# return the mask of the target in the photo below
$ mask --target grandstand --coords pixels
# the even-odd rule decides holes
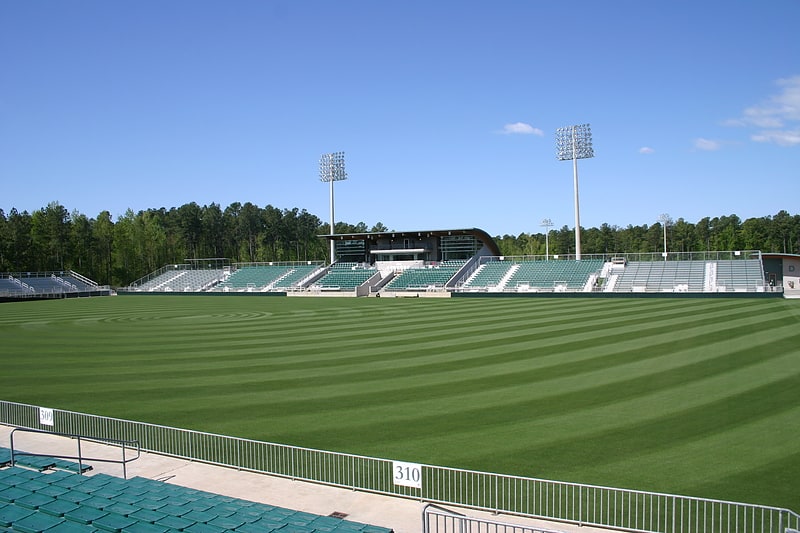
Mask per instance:
[[[394,277],[389,281],[385,287],[385,291],[420,291],[443,290],[451,279],[453,278],[466,262],[464,261],[445,261],[440,264],[428,265],[421,267],[413,267],[402,270]]]
[[[154,292],[158,293],[185,292],[270,292],[295,290],[308,281],[309,276],[320,270],[322,262],[284,263],[263,263],[220,265],[218,259],[212,260],[200,260],[185,264],[168,265],[131,284],[123,292]]]
[[[607,277],[608,282],[603,290],[607,292],[651,292],[674,293],[765,292],[765,283],[761,259],[744,259],[692,260],[672,261],[637,261],[624,264],[610,264]]]
[[[198,262],[170,265],[163,267],[157,271],[131,284],[129,289],[138,292],[204,292],[212,289],[227,278],[229,270],[221,265],[209,262],[207,268],[203,268],[202,264]]]
[[[580,261],[569,260],[559,261],[521,261],[512,268],[507,284],[514,290],[551,290],[555,292],[578,291],[585,291],[588,284],[592,281],[591,276],[597,273],[603,265],[603,261],[598,259],[588,259]],[[591,284],[587,288],[591,292]]]
[[[232,263],[217,259],[198,259],[183,265],[170,265],[132,284],[120,292],[157,292],[286,293],[295,296],[382,296],[386,297],[471,295],[504,293],[537,295],[560,294],[603,296],[648,294],[673,295],[750,294],[783,293],[783,285],[774,283],[775,273],[766,284],[764,264],[759,251],[672,253],[666,259],[659,253],[586,255],[580,260],[568,255],[504,257],[488,233],[474,229],[325,235],[334,243],[339,261],[327,266],[320,261],[256,263]]]
[[[345,290],[352,291],[367,282],[372,278],[379,275],[378,270],[373,267],[360,265],[356,263],[335,263],[322,277],[315,281],[311,288],[314,290],[323,290],[327,291],[332,290],[338,291]]]
[[[266,292],[280,290],[290,290],[296,286],[308,276],[319,269],[321,265],[317,264],[276,264],[243,264],[227,271],[223,271],[220,283],[213,288],[213,292]]]
[[[706,261],[688,261],[640,261],[619,265],[613,265],[607,278],[609,281],[604,290],[608,292],[702,292],[706,287],[705,281]]]
[[[95,282],[75,272],[71,271],[48,272],[4,273],[0,274],[0,300],[35,299],[66,298],[84,296],[98,296],[112,294],[109,286],[100,286]]]

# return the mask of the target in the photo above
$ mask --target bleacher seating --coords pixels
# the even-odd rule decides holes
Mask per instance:
[[[764,275],[760,260],[756,259],[747,259],[745,260],[718,260],[716,268],[716,285],[721,288],[724,287],[728,291],[748,291],[752,292],[762,290],[765,284],[764,279]]]
[[[391,529],[233,498],[140,477],[126,480],[106,474],[87,476],[61,471],[45,473],[14,466],[0,469],[0,527],[23,532],[101,531],[126,532],[206,531],[265,532],[277,531],[299,533],[390,533]]]
[[[208,290],[222,280],[225,274],[224,269],[208,269],[198,270],[181,269],[177,270],[168,270],[140,285],[136,290],[142,292],[195,292]]]
[[[510,261],[491,261],[485,263],[480,266],[470,279],[468,279],[464,286],[465,288],[482,289],[499,288],[504,277],[508,274],[514,263]]]
[[[377,262],[373,265],[350,262],[335,263],[325,271],[322,262],[278,265],[242,265],[232,271],[225,269],[196,270],[170,267],[146,282],[129,290],[163,292],[209,291],[222,292],[306,292],[318,294],[322,291],[352,292],[356,295],[368,294],[361,290],[374,275],[376,280],[368,293],[405,291],[412,292],[443,292],[451,290],[469,292],[677,292],[699,293],[722,292],[766,292],[761,259],[733,259],[729,260],[681,259],[670,257],[668,261],[659,260],[655,254],[644,254],[654,256],[652,261],[630,261],[620,255],[607,262],[600,258],[581,259],[484,257],[481,264],[466,276],[455,277],[468,261],[462,260],[426,264],[421,261]],[[38,284],[53,282],[40,277],[33,288],[19,280],[0,279],[0,292],[12,290],[37,290]]]
[[[682,261],[639,261],[628,262],[624,269],[619,269],[614,292],[702,292],[704,288],[704,281],[706,261],[698,260],[684,260]]]
[[[235,271],[223,282],[216,287],[215,291],[229,292],[234,291],[240,292],[265,290],[272,284],[292,271],[292,267],[288,266],[272,265],[257,265],[255,266],[243,266]]]
[[[390,291],[427,290],[433,288],[442,288],[460,269],[464,265],[464,261],[448,261],[435,265],[428,266],[421,268],[408,268],[392,279],[387,285],[385,290]]]
[[[278,290],[293,290],[298,288],[301,283],[313,273],[319,269],[319,265],[313,264],[309,265],[293,266],[291,270],[283,277],[276,281],[273,285],[273,289]]]
[[[8,277],[0,278],[0,294],[5,295],[17,295],[21,294],[32,293],[33,291],[28,287],[23,286],[21,283],[15,282],[13,278]]]
[[[38,273],[18,274],[3,274],[0,278],[0,294],[15,295],[40,295],[89,292],[98,290],[98,285],[85,279],[80,279],[68,271],[58,273]]]
[[[364,283],[378,272],[376,268],[364,268],[355,263],[335,263],[328,271],[325,275],[314,283],[314,288],[325,290],[352,290]]]
[[[532,287],[538,289],[567,290],[572,291],[581,290],[587,283],[591,275],[599,271],[603,265],[603,261],[599,259],[585,259],[580,261],[572,260],[548,260],[522,261],[518,262],[518,268],[510,277],[505,286],[506,290],[514,291],[526,287]]]
[[[614,269],[617,277],[613,292],[725,292],[729,291],[744,292],[758,292],[764,290],[764,277],[760,259],[722,260],[710,261],[698,260],[630,262],[622,269]]]

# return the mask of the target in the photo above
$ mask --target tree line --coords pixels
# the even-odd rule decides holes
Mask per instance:
[[[30,272],[74,270],[104,285],[120,286],[128,284],[165,265],[206,258],[222,258],[237,262],[325,260],[328,256],[328,241],[319,237],[330,232],[328,223],[303,209],[289,209],[235,202],[224,208],[215,203],[201,206],[193,202],[178,207],[143,210],[135,213],[130,209],[115,220],[107,210],[91,218],[77,211],[70,212],[56,201],[32,213],[13,209],[7,214],[0,208],[0,272]],[[800,253],[800,217],[781,210],[777,215],[743,220],[734,215],[702,219],[694,224],[681,219],[667,222],[667,245],[670,252],[746,250],[761,250],[767,252]],[[604,224],[597,228],[582,228],[582,254],[610,254],[622,252],[662,252],[664,225],[658,222],[652,225],[619,227]],[[544,255],[549,244],[550,254],[574,254],[574,231],[564,226],[546,235],[542,232],[494,237],[503,255]],[[335,233],[381,232],[390,230],[380,222],[370,227],[362,222],[355,224],[338,222]]]
[[[800,215],[793,215],[783,210],[773,216],[750,218],[743,221],[736,215],[703,218],[694,224],[679,217],[676,222],[669,219],[649,225],[620,227],[603,224],[598,228],[581,228],[581,254],[648,253],[660,253],[664,251],[664,225],[667,230],[667,252],[733,251],[738,250],[759,250],[765,252],[800,254]],[[544,233],[523,233],[517,236],[504,235],[495,239],[504,255],[544,255],[548,244]],[[575,254],[574,230],[565,225],[561,229],[549,231],[549,246],[551,254]]]
[[[280,209],[270,205],[260,207],[250,203],[233,203],[224,209],[217,203],[201,206],[193,202],[174,208],[148,209],[135,213],[130,209],[115,220],[108,211],[103,211],[93,219],[77,211],[70,212],[58,202],[53,202],[31,214],[13,209],[7,214],[0,208],[0,272],[29,272],[74,270],[104,285],[121,286],[126,285],[167,264],[182,264],[189,260],[205,258],[223,258],[236,262],[324,260],[328,255],[328,243],[318,235],[329,233],[329,224],[323,222],[316,216],[298,208]],[[383,231],[388,228],[379,223],[370,228],[361,221],[357,224],[336,223],[336,233]]]

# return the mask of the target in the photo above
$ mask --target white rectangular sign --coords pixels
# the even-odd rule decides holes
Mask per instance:
[[[48,408],[39,407],[39,421],[41,425],[45,425],[52,426],[54,425],[54,417],[52,409]]]
[[[422,465],[414,463],[410,463],[398,461],[393,461],[393,472],[394,484],[404,486],[420,489],[422,488]]]

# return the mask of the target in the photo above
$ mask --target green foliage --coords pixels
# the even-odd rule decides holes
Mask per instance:
[[[0,271],[14,272],[74,269],[102,284],[125,285],[167,264],[182,263],[187,259],[210,258],[225,258],[237,262],[317,260],[327,256],[327,244],[318,236],[328,232],[317,216],[296,208],[283,210],[267,205],[263,209],[251,203],[234,203],[223,210],[218,204],[200,206],[194,202],[175,208],[150,209],[136,213],[129,209],[115,221],[109,211],[102,211],[94,220],[76,211],[71,214],[56,201],[31,214],[12,209],[8,216],[0,209]],[[337,232],[367,231],[363,222],[357,225],[337,224]],[[375,228],[386,228],[379,222]]]
[[[735,215],[701,219],[695,224],[679,219],[667,227],[667,247],[669,252],[759,250],[763,252],[800,253],[800,215],[791,215],[784,210],[773,216],[747,219],[743,222]],[[604,224],[599,228],[581,228],[581,250],[583,254],[644,253],[663,252],[663,226],[658,222],[652,225],[619,227]],[[543,255],[545,251],[545,235],[541,233],[523,233],[517,236],[504,235],[495,239],[504,255]],[[550,254],[575,254],[574,231],[566,225],[560,229],[549,231]]]
[[[201,206],[193,202],[178,207],[153,209],[136,212],[129,210],[115,220],[107,210],[92,219],[76,211],[71,213],[56,201],[30,215],[12,208],[8,216],[0,209],[0,272],[18,272],[73,269],[100,283],[115,286],[127,285],[167,264],[182,263],[187,259],[225,258],[235,262],[319,260],[328,256],[327,242],[319,237],[331,231],[317,216],[297,208],[281,209],[268,205],[263,208],[251,203],[234,203],[223,209],[216,203]],[[776,215],[742,221],[735,215],[702,219],[694,225],[680,218],[667,228],[669,251],[680,252],[714,250],[758,249],[767,252],[800,253],[800,216],[781,211]],[[610,254],[624,252],[661,252],[663,227],[657,223],[652,225],[620,227],[604,224],[599,228],[582,228],[582,254]],[[547,248],[544,233],[495,236],[502,255],[544,255]],[[550,254],[574,254],[574,231],[565,225],[549,234]],[[371,227],[362,221],[356,224],[336,222],[336,233],[382,232],[390,229],[380,221]]]
[[[800,432],[800,314],[797,301],[778,299],[543,299],[539,298],[423,299],[282,298],[251,296],[122,296],[113,298],[36,302],[0,305],[0,326],[3,399],[282,443],[440,465],[798,508],[795,480],[800,473],[796,437]]]

